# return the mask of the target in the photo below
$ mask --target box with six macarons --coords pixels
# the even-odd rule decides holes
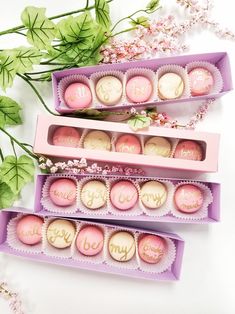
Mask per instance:
[[[144,176],[140,177],[134,176],[102,175],[73,175],[60,174],[56,175],[38,175],[36,183],[35,204],[35,212],[46,215],[50,213],[60,216],[82,218],[127,220],[160,222],[203,223],[207,223],[219,221],[220,215],[220,184],[216,183],[179,179],[170,179]]]
[[[0,213],[0,251],[7,253],[39,261],[72,267],[92,270],[153,280],[178,280],[180,275],[181,266],[184,247],[184,241],[176,235],[168,233],[164,233],[153,230],[140,229],[74,219],[63,218],[59,218],[52,215],[35,215],[24,209],[15,208],[10,210],[6,210]]]
[[[225,52],[212,53],[171,57],[137,61],[118,64],[112,64],[78,68],[59,71],[52,74],[54,98],[56,110],[61,113],[70,113],[76,111],[90,108],[105,109],[116,109],[133,107],[143,107],[152,104],[172,103],[184,101],[199,100],[207,98],[214,98],[219,97],[228,91],[232,89],[231,80],[231,74],[228,56]]]
[[[217,171],[218,164],[219,134],[204,132],[196,132],[189,130],[181,130],[151,126],[147,129],[136,132],[132,131],[126,123],[95,121],[91,120],[57,116],[47,116],[41,115],[38,116],[34,147],[34,153],[57,157],[70,158],[85,158],[88,160],[95,160],[103,162],[116,163],[167,168],[206,172],[213,172]]]

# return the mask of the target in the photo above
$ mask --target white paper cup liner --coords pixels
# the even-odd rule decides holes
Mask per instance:
[[[76,109],[72,108],[71,108],[67,105],[66,104],[64,97],[65,92],[68,86],[72,84],[73,83],[77,83],[77,82],[86,84],[91,90],[90,82],[88,78],[84,75],[70,75],[61,79],[58,84],[57,90],[58,96],[60,103],[60,109],[71,109],[71,111],[76,111]],[[93,106],[91,105],[87,108],[91,108]]]
[[[143,76],[147,78],[151,81],[152,87],[153,88],[152,93],[149,99],[145,102],[142,103],[145,104],[143,103],[155,102],[158,100],[157,93],[157,78],[155,75],[154,71],[150,70],[152,69],[142,68],[134,68],[126,71],[125,78],[125,88],[124,92],[125,96],[125,103],[129,105],[131,104],[134,106],[141,103],[135,103],[130,100],[126,94],[126,85],[131,78],[135,76]]]
[[[143,235],[143,234],[144,233],[139,233],[137,236],[137,257],[139,269],[142,271],[153,273],[162,273],[171,267],[176,257],[176,248],[174,243],[172,239],[166,237],[162,237],[161,235],[158,236],[164,239],[166,243],[167,250],[166,252],[161,259],[157,264],[151,264],[147,263],[140,258],[138,251],[138,245],[139,241]],[[145,234],[153,234],[150,232],[146,232]]]
[[[74,181],[78,189],[78,185],[76,177],[72,176],[68,174],[62,174],[64,175],[58,174],[60,175],[52,175],[47,177],[42,189],[42,194],[41,203],[44,208],[45,209],[50,212],[57,213],[75,213],[77,210],[78,197],[78,193],[76,192],[77,197],[75,203],[69,206],[59,206],[53,203],[50,197],[49,192],[50,187],[53,182],[59,179],[70,179]]]
[[[75,229],[75,234],[76,236],[77,226],[77,222],[67,219],[56,217],[58,218],[53,217],[46,219],[44,224],[42,233],[43,237],[42,245],[43,249],[43,253],[46,255],[58,258],[71,258],[72,256],[72,250],[73,244],[75,240],[75,235],[71,245],[69,247],[61,249],[53,247],[48,241],[47,238],[47,230],[51,222],[52,222],[58,219],[66,220],[71,221],[73,222],[76,230]]]
[[[72,259],[83,262],[97,264],[103,263],[105,260],[105,245],[106,241],[105,240],[107,236],[107,229],[104,225],[92,223],[84,222],[80,221],[78,224],[78,227],[77,232],[75,237],[75,241],[73,242],[72,249]],[[97,227],[101,230],[103,231],[104,237],[103,248],[101,252],[94,256],[86,256],[79,252],[76,246],[76,240],[79,233],[84,227],[88,227],[86,226],[93,226]]]
[[[137,180],[139,184],[140,188],[140,196],[141,194],[141,187],[142,187],[144,183],[152,181],[159,182],[163,184],[166,187],[167,191],[167,197],[165,203],[163,203],[161,207],[155,209],[151,209],[145,206],[143,202],[141,201],[141,197],[139,197],[139,206],[147,216],[157,217],[161,217],[167,215],[170,211],[173,205],[174,186],[171,182],[167,180],[151,179],[146,179],[142,178],[144,179],[139,179]]]
[[[97,72],[93,73],[90,77],[90,84],[93,97],[93,103],[92,107],[97,108],[110,108],[118,106],[123,106],[125,101],[124,88],[124,73],[120,71],[100,71],[102,72]],[[117,104],[111,105],[106,105],[101,102],[98,98],[96,94],[96,85],[99,80],[106,76],[113,76],[117,78],[121,81],[122,85],[122,95],[120,99]]]
[[[118,178],[109,179],[108,201],[108,212],[114,215],[119,216],[134,216],[141,215],[143,212],[139,205],[140,193],[140,188],[137,180],[129,179],[125,177],[116,177]],[[113,205],[111,201],[110,195],[112,187],[117,183],[121,181],[127,181],[133,184],[137,190],[138,198],[136,203],[133,207],[128,210],[120,210]]]
[[[160,67],[156,73],[157,80],[159,81],[159,80],[164,74],[169,73],[173,73],[177,74],[183,79],[184,83],[184,90],[181,96],[178,98],[176,99],[181,99],[190,97],[190,93],[189,80],[187,72],[184,68],[178,65],[172,64],[168,64],[170,65],[165,65]],[[161,101],[167,100],[169,99],[161,99],[159,95],[158,89],[157,87],[157,91],[158,97]]]
[[[106,240],[104,245],[105,251],[105,260],[107,265],[108,265],[122,269],[136,269],[138,268],[137,257],[137,252],[135,252],[135,254],[131,260],[125,262],[121,262],[114,260],[111,256],[109,252],[109,241],[112,235],[118,232],[125,231],[133,235],[135,243],[135,249],[136,247],[136,232],[131,231],[123,227],[118,227],[112,226],[114,227],[108,227],[107,230],[107,235]]]
[[[19,240],[17,236],[16,231],[17,224],[21,218],[28,215],[28,214],[20,214],[13,218],[9,221],[9,222],[7,226],[7,242],[10,247],[18,251],[26,253],[34,254],[38,254],[42,252],[42,242],[35,245],[27,245],[23,243]],[[34,214],[29,214],[31,215],[33,215]]]
[[[175,203],[174,204],[171,208],[171,213],[174,217],[187,220],[199,220],[208,217],[208,206],[212,203],[213,199],[212,193],[209,187],[202,183],[191,181],[182,181],[175,186],[175,189],[174,194],[178,187],[179,187],[186,184],[190,184],[199,187],[203,194],[203,199],[204,199],[203,203],[201,207],[197,212],[188,214],[182,212],[177,209]]]
[[[221,74],[218,68],[213,64],[208,62],[200,61],[195,61],[195,62],[188,63],[186,67],[187,73],[188,73],[195,68],[199,67],[207,69],[213,76],[214,82],[214,84],[209,94],[215,94],[221,92],[223,88],[223,79]],[[196,96],[191,96],[194,97],[198,97]]]
[[[78,205],[79,211],[80,211],[86,214],[101,215],[105,216],[108,212],[108,205],[109,192],[108,194],[109,188],[109,183],[105,176],[100,176],[96,175],[98,176],[87,177],[89,178],[86,177],[80,180],[79,179],[78,188]],[[107,192],[107,200],[104,206],[101,207],[96,209],[91,209],[85,206],[81,200],[81,195],[82,189],[85,184],[90,181],[94,181],[95,180],[100,181],[105,184]]]

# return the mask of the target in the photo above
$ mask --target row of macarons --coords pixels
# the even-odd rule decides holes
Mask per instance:
[[[171,157],[180,159],[184,159],[201,161],[205,157],[201,143],[193,140],[180,140],[174,148],[176,139],[170,139],[163,137],[156,136],[145,139],[143,135],[141,139],[138,136],[131,134],[112,135],[107,132],[99,130],[94,130],[90,131],[86,130],[86,134],[83,135],[79,129],[73,127],[63,126],[59,126],[49,135],[52,145],[66,147],[82,148],[91,150],[112,151],[123,153],[138,154],[166,157]],[[141,143],[143,138],[143,144]]]
[[[52,177],[48,177],[43,187],[41,202],[44,208],[53,212],[56,206],[58,212],[63,212],[65,213],[70,211],[70,208],[73,204],[76,212],[78,206],[80,211],[84,207],[86,212],[90,210],[94,211],[108,208],[110,204],[116,210],[123,212],[130,211],[137,208],[139,213],[139,205],[143,206],[152,213],[154,210],[158,210],[164,206],[168,212],[172,204],[173,197],[173,206],[182,213],[189,215],[199,211],[202,207],[207,205],[212,202],[212,196],[208,197],[208,189],[205,185],[201,185],[190,183],[185,183],[179,184],[176,188],[169,182],[161,182],[156,180],[140,181],[137,180],[117,179],[112,182],[104,178],[88,179],[77,181],[73,178],[65,177],[60,178]],[[210,191],[209,195],[212,195]]]
[[[124,80],[123,73],[116,72],[100,73],[95,73],[92,80],[94,84],[94,91],[91,87],[90,81],[82,76],[69,76],[62,79],[58,86],[59,99],[69,108],[77,110],[91,107],[94,100],[99,103],[106,106],[115,106],[121,102],[140,103],[144,103],[158,99],[165,100],[177,99],[183,97],[207,95],[214,92],[213,87],[218,84],[218,93],[222,87],[222,79],[219,71],[212,63],[203,62],[201,66],[190,67],[188,74],[185,69],[175,65],[162,66],[157,73],[157,78],[155,83],[154,78],[154,71],[146,69],[132,69],[127,72],[124,87]],[[126,98],[123,101],[124,93]]]
[[[147,264],[158,264],[165,255],[168,254],[168,246],[169,240],[160,236],[148,233],[140,233],[137,241],[134,233],[119,227],[116,229],[112,229],[112,233],[108,236],[108,241],[106,241],[107,235],[107,228],[103,225],[92,224],[80,222],[81,226],[79,229],[75,221],[58,218],[54,218],[47,222],[42,217],[30,214],[24,215],[19,218],[12,218],[17,220],[16,224],[9,222],[8,229],[8,244],[15,249],[19,249],[22,243],[25,252],[28,248],[29,252],[33,252],[33,247],[42,245],[44,229],[46,224],[45,236],[46,246],[44,243],[44,248],[49,245],[48,252],[62,251],[72,247],[73,243],[77,251],[82,257],[91,258],[103,253],[104,249],[107,249],[109,255],[114,261],[124,263],[132,260],[137,252],[140,259]],[[15,240],[12,234],[17,238]],[[67,255],[69,258],[71,255]]]

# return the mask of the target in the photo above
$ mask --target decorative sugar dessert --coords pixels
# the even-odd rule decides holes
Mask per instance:
[[[195,96],[206,95],[210,93],[214,84],[214,79],[212,73],[206,69],[201,67],[197,67],[190,71],[188,75],[189,75],[189,80],[191,92],[192,96]]]
[[[135,241],[134,237],[131,233],[124,231],[118,231],[111,236],[109,240],[108,246],[108,250],[111,257],[115,260],[119,262],[126,262],[132,259],[135,254],[136,251],[135,246]]]
[[[203,154],[201,146],[196,142],[194,141],[188,140],[184,140],[180,142],[179,143],[176,148],[174,154],[174,158],[185,159],[190,160],[201,161],[203,157]]]
[[[78,147],[79,145],[80,138],[80,134],[77,130],[76,128],[64,126],[65,127],[58,127],[53,134],[52,142],[55,146],[74,147]]]
[[[90,88],[86,85],[86,84],[77,82],[71,84],[66,88],[64,96],[65,102],[67,106],[73,109],[81,109],[88,108],[91,104],[92,100],[92,96]]]
[[[72,243],[75,236],[76,231],[75,224],[72,222],[68,220],[62,219],[56,219],[50,223],[46,231],[46,234],[47,240],[51,246],[52,246],[59,249],[63,249],[71,246]]]
[[[123,92],[122,83],[118,78],[114,76],[109,75],[103,77],[99,79],[95,87],[96,95],[100,102],[105,105],[109,106],[117,104],[120,100]]]
[[[182,212],[188,214],[194,213],[196,212],[202,207],[204,199],[203,194],[201,190],[198,186],[191,184],[183,184],[178,187],[174,195],[174,201],[177,209]]]
[[[113,206],[118,209],[123,211],[128,210],[134,207],[138,199],[138,193],[137,189],[133,183],[129,181],[125,180],[122,180],[114,184],[111,188],[110,195],[110,199]]]
[[[167,196],[167,190],[165,186],[165,185],[160,182],[154,181],[148,181],[142,185],[140,192],[140,199],[141,201],[147,208],[152,209],[156,209],[160,207],[166,202]]]
[[[29,245],[35,245],[41,242],[42,240],[42,226],[44,222],[45,221],[41,218],[33,215],[28,215],[21,217],[17,224],[16,231],[17,238],[24,244]]]
[[[63,207],[68,206],[75,204],[76,200],[76,195],[77,187],[75,181],[71,179],[67,179],[63,178],[64,179],[56,179],[51,185],[49,189],[49,196],[51,200],[55,205]]]
[[[160,137],[154,136],[156,137],[150,137],[152,138],[148,139],[144,145],[144,154],[147,155],[153,155],[165,157],[170,157],[171,153],[171,144],[166,138]]]
[[[158,236],[149,234],[144,234],[140,239],[138,243],[138,253],[140,258],[145,262],[151,264],[157,264],[162,258],[166,252],[166,244],[164,239]]]
[[[86,226],[79,231],[76,241],[76,246],[78,251],[82,254],[86,256],[93,256],[97,255],[102,251],[104,243],[104,236],[103,232],[99,227],[93,226]]]
[[[102,207],[106,204],[108,196],[107,189],[106,185],[101,181],[97,180],[92,180],[87,182],[82,186],[80,195],[83,205],[90,209],[98,209]]]
[[[147,77],[143,76],[135,76],[128,80],[128,81],[126,85],[126,94],[128,98],[131,102],[138,103],[147,102],[150,98],[152,94],[153,90],[152,84],[150,80]]]
[[[85,137],[83,143],[83,147],[86,149],[95,150],[110,151],[111,149],[111,140],[108,134],[102,131],[98,131],[98,130],[96,131],[90,131]]]
[[[176,99],[181,97],[184,91],[184,86],[185,86],[183,78],[179,75],[175,73],[171,72],[167,73],[166,73],[159,78],[158,85],[158,93],[159,97],[163,100],[172,99]]]
[[[124,134],[119,137],[116,142],[115,147],[116,152],[131,153],[136,154],[140,154],[141,152],[141,145],[139,140],[136,136],[129,134]]]

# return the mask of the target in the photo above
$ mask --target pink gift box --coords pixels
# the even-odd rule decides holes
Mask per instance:
[[[62,79],[70,76],[79,75],[83,76],[89,79],[92,74],[97,73],[117,71],[124,73],[128,70],[135,69],[148,69],[156,72],[161,66],[168,65],[177,65],[185,68],[188,63],[195,62],[208,62],[216,66],[220,73],[223,81],[223,87],[221,91],[217,93],[213,93],[209,95],[205,95],[193,97],[187,97],[171,100],[159,100],[156,94],[151,101],[139,104],[129,104],[126,102],[121,102],[114,106],[107,106],[100,104],[94,107],[100,110],[111,110],[120,110],[120,109],[133,107],[137,108],[144,108],[155,105],[170,104],[168,103],[175,104],[188,101],[203,100],[211,98],[217,98],[232,90],[232,84],[230,64],[228,54],[225,52],[215,52],[209,53],[168,57],[146,60],[141,60],[116,64],[107,64],[95,66],[91,66],[59,71],[53,73],[52,76],[53,92],[54,96],[55,108],[60,114],[71,113],[75,111],[75,110],[68,107],[60,100],[58,93],[58,85]],[[93,106],[88,108],[94,108]]]
[[[149,166],[173,169],[187,170],[203,172],[216,172],[218,167],[219,134],[204,132],[198,132],[186,130],[171,129],[151,126],[146,130],[141,130],[137,132],[132,131],[128,125],[124,123],[96,121],[84,119],[66,117],[38,115],[34,148],[34,152],[38,154],[67,158],[84,158],[88,160],[93,160],[102,162],[115,163],[143,166]],[[168,138],[173,141],[182,140],[180,139],[198,141],[204,149],[204,159],[200,161],[171,158],[166,158],[159,156],[152,156],[148,155],[123,153],[112,151],[89,150],[81,147],[76,148],[70,147],[65,147],[52,145],[52,135],[57,126],[68,126],[78,128],[81,132],[89,130],[101,130],[111,134],[121,135],[122,134],[133,134],[140,137],[144,140],[154,136],[158,136]]]
[[[37,261],[42,262],[80,269],[86,270],[90,270],[104,273],[115,274],[126,276],[133,278],[138,278],[157,281],[162,280],[172,281],[179,280],[181,271],[182,261],[184,249],[184,240],[176,234],[160,232],[155,230],[143,229],[118,225],[113,225],[105,223],[103,224],[99,224],[100,226],[115,227],[128,231],[133,232],[137,231],[141,233],[149,233],[169,238],[174,243],[176,251],[175,259],[172,265],[165,271],[161,273],[148,272],[138,269],[132,269],[120,268],[110,265],[108,265],[104,262],[98,264],[76,260],[69,258],[59,258],[46,255],[42,252],[37,254],[24,252],[10,247],[7,241],[7,226],[10,220],[15,217],[20,213],[25,214],[32,214],[32,212],[23,208],[14,208],[6,209],[0,213],[0,252],[13,255],[24,258]],[[57,217],[54,215],[46,214],[47,217]],[[46,217],[41,214],[37,216]],[[86,222],[89,224],[89,221],[83,221]]]

